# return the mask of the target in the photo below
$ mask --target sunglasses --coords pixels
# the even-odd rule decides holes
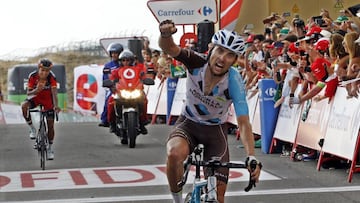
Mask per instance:
[[[131,61],[128,59],[123,59],[120,61],[124,62],[127,61]]]

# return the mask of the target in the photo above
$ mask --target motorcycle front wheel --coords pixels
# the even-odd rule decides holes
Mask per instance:
[[[129,141],[129,148],[134,148],[136,144],[137,130],[137,121],[138,117],[136,112],[128,112],[127,115],[128,119],[127,128],[128,133],[127,133]]]

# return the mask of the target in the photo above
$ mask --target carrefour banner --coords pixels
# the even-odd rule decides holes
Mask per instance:
[[[160,0],[149,0],[147,4],[156,19],[160,22],[168,19],[173,20],[175,24],[179,25],[183,25],[196,24],[204,20],[208,20],[213,22],[217,22],[218,18],[218,14],[217,1],[215,0],[166,0],[168,1]]]
[[[74,103],[73,107],[74,111],[79,111],[84,113],[95,114],[101,114],[104,105],[105,97],[105,88],[102,87],[103,66],[99,65],[85,65],[74,68]]]
[[[274,103],[275,103],[273,98],[275,94],[276,90],[276,83],[271,79],[261,79],[259,82],[259,88],[260,92],[259,97],[260,111],[260,115],[261,121],[260,119],[261,127],[261,148],[262,152],[267,153],[269,153],[270,149],[270,147],[276,125],[279,110],[278,108],[274,108]]]

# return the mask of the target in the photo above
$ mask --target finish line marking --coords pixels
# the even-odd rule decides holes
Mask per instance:
[[[288,194],[311,193],[320,193],[339,192],[360,191],[360,186],[346,186],[344,187],[330,187],[308,188],[302,188],[282,189],[260,190],[255,190],[248,192],[240,191],[242,192],[227,192],[226,195],[227,197],[240,196],[266,195]],[[109,197],[97,198],[85,198],[71,199],[53,200],[19,201],[11,201],[11,203],[66,203],[70,202],[75,203],[96,203],[115,202],[113,201],[120,202],[136,201],[157,200],[171,200],[171,195],[167,194],[157,195],[135,196]]]
[[[83,189],[98,188],[136,187],[166,185],[168,184],[166,176],[166,169],[165,165],[139,165],[137,166],[127,166],[92,168],[63,169],[51,170],[22,171],[0,172],[0,194],[6,192],[44,191],[49,190]],[[229,182],[247,182],[249,178],[249,172],[245,169],[230,169]],[[260,181],[275,180],[280,180],[280,178],[265,171],[263,171],[260,176]],[[188,183],[192,183],[195,176],[195,169],[192,168],[188,176]]]

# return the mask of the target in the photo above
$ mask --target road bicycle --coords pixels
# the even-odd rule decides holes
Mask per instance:
[[[49,112],[54,111],[52,110],[44,110],[42,106],[41,105],[39,109],[30,109],[29,112],[38,112],[40,115],[39,125],[39,129],[37,134],[35,143],[34,148],[35,150],[36,148],[40,157],[40,166],[42,170],[45,170],[45,161],[47,158],[47,151],[49,144],[48,135],[47,116]],[[57,113],[55,113],[56,121],[58,120],[58,116]]]
[[[208,161],[203,161],[203,154],[204,146],[201,144],[195,148],[193,153],[187,157],[187,159],[184,163],[184,173],[182,179],[178,184],[179,188],[180,187],[184,186],[187,180],[188,174],[192,165],[196,166],[195,167],[195,177],[193,185],[193,190],[186,195],[184,203],[191,203],[212,202],[217,203],[217,179],[214,173],[216,169],[221,167],[230,168],[247,168],[247,164],[228,162],[220,162],[219,157],[213,157]],[[200,171],[201,167],[209,167],[211,172],[207,180],[201,178]],[[252,180],[249,174],[249,181],[248,185],[244,190],[247,192],[256,186],[255,180]],[[250,165],[251,171],[255,171],[257,164],[262,168],[262,164],[257,162],[256,160],[251,160]]]

